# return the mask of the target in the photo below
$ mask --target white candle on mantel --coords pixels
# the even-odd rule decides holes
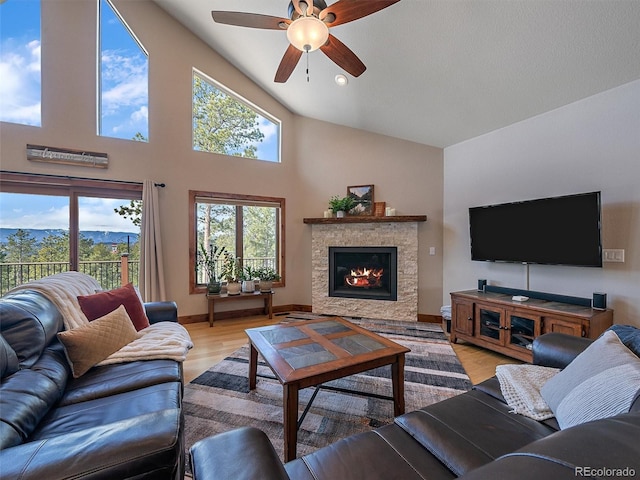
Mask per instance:
[[[324,211],[324,218],[331,218],[332,213],[331,210],[328,210]]]

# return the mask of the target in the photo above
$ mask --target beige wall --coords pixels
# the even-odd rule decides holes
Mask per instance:
[[[301,222],[304,217],[321,216],[330,195],[346,193],[347,185],[374,184],[376,198],[396,207],[399,214],[428,214],[428,221],[418,228],[421,246],[420,269],[419,313],[437,314],[442,300],[442,203],[443,173],[442,150],[300,117],[292,114],[153,3],[145,1],[115,2],[122,14],[149,52],[149,144],[96,136],[95,1],[42,1],[43,119],[41,128],[0,123],[0,168],[10,171],[135,181],[150,179],[168,185],[160,193],[164,255],[167,277],[168,297],[178,302],[180,315],[194,315],[206,312],[204,295],[188,295],[188,241],[187,192],[191,189],[286,197],[286,287],[278,290],[275,305],[311,304],[311,245],[310,228]],[[270,113],[282,121],[282,162],[278,164],[195,152],[191,148],[191,73],[194,66]],[[108,170],[36,163],[26,160],[25,147],[27,143],[109,153]],[[428,256],[428,246],[436,246],[436,256]]]
[[[445,149],[444,234],[445,251],[444,264],[444,301],[449,301],[448,294],[453,291],[474,288],[478,278],[485,278],[492,284],[515,288],[526,288],[525,266],[518,264],[471,262],[470,257],[468,207],[550,196],[595,191],[602,191],[603,247],[625,249],[625,263],[605,263],[603,268],[587,268],[532,265],[530,269],[530,289],[591,298],[593,292],[607,292],[609,306],[615,310],[614,323],[640,324],[640,81],[636,81],[480,137]]]

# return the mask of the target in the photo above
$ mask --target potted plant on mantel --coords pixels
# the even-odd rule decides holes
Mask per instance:
[[[227,293],[230,295],[239,295],[241,292],[241,284],[240,282],[243,278],[243,271],[239,257],[235,257],[229,252],[225,252],[221,272],[222,277],[227,281]]]
[[[198,264],[203,270],[208,279],[207,290],[208,294],[218,294],[221,290],[221,285],[217,277],[217,269],[220,257],[224,254],[226,250],[225,247],[211,246],[209,250],[206,249],[203,243],[199,243],[199,249]]]
[[[261,267],[254,270],[255,274],[260,280],[259,287],[261,292],[271,292],[273,284],[273,281],[278,281],[281,279],[280,275],[276,271],[276,270],[270,267]]]
[[[355,203],[354,199],[348,196],[344,197],[338,197],[337,195],[332,197],[329,201],[329,208],[335,213],[338,218],[341,218],[345,216],[345,214],[355,207],[356,203]]]

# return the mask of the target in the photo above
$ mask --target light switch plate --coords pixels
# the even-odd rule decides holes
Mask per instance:
[[[603,261],[605,262],[620,263],[624,263],[625,251],[624,249],[603,249]]]

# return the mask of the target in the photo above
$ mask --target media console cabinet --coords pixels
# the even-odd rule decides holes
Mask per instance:
[[[557,332],[595,339],[613,323],[613,309],[597,310],[587,306],[550,300],[531,298],[525,301],[514,301],[511,294],[483,291],[470,290],[451,293],[452,311],[451,340],[454,344],[459,339],[528,362],[532,361],[531,347],[534,338],[544,333]]]

